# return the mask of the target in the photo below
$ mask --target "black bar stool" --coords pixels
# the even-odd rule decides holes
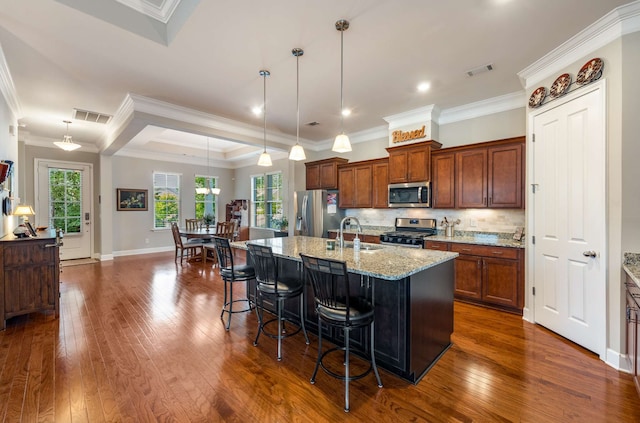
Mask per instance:
[[[300,254],[307,275],[313,286],[318,323],[318,355],[314,371],[310,381],[313,385],[320,365],[328,375],[345,381],[345,412],[349,412],[349,382],[363,378],[373,370],[379,387],[383,387],[375,361],[374,346],[374,307],[365,297],[352,297],[349,285],[349,278],[346,263],[342,261],[321,258]],[[370,332],[370,364],[367,370],[357,375],[349,375],[350,331],[355,328],[368,327]],[[322,321],[331,326],[341,328],[344,333],[344,347],[335,347],[323,353],[322,348]],[[336,373],[325,367],[323,360],[326,355],[333,351],[344,351],[344,375]]]
[[[255,272],[253,267],[249,265],[234,265],[233,254],[230,244],[229,239],[221,237],[214,236],[213,240],[219,265],[219,271],[224,283],[224,301],[220,317],[223,321],[224,312],[228,314],[228,320],[225,328],[228,332],[230,326],[232,314],[250,311],[254,309],[254,305],[249,297],[250,288],[249,281],[255,280]],[[246,297],[233,300],[233,285],[237,282],[245,282],[246,286]],[[233,310],[233,303],[246,302],[247,307],[239,310]]]
[[[258,331],[254,344],[256,347],[261,333],[277,340],[277,361],[282,360],[281,344],[283,339],[295,335],[302,329],[307,346],[310,342],[304,324],[303,310],[304,304],[303,292],[304,282],[300,277],[280,276],[277,264],[270,247],[253,244],[247,245],[253,264],[256,277],[256,304],[259,324]],[[296,321],[282,316],[284,301],[296,297],[300,298],[300,319]],[[264,297],[272,298],[275,303],[276,318],[264,321]],[[284,330],[284,321],[300,325],[295,331],[288,333]],[[277,333],[266,332],[265,327],[276,320],[278,324]]]

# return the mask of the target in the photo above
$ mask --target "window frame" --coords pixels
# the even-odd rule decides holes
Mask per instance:
[[[273,219],[279,215],[281,218],[284,214],[284,181],[283,172],[281,171],[276,171],[259,174],[254,174],[250,176],[251,180],[251,201],[254,205],[251,207],[250,224],[252,227],[268,229],[280,229],[280,227],[273,222]],[[269,188],[269,177],[274,175],[279,175],[280,185],[277,189],[279,190],[279,200],[273,200],[273,187]],[[258,201],[255,187],[257,178],[264,178],[264,200]],[[264,225],[258,225],[258,219],[259,215],[258,212],[261,203],[264,203]],[[271,203],[272,204],[279,204],[279,213],[268,213],[267,211],[272,208],[266,206]]]
[[[170,223],[175,222],[179,224],[181,217],[182,187],[182,175],[181,173],[165,171],[153,171],[152,176],[152,183],[153,191],[152,189],[153,205],[153,230],[165,230],[170,228]],[[174,176],[177,178],[176,191],[177,189],[176,195],[177,199],[174,201],[176,204],[176,210],[175,217],[170,220],[164,219],[164,226],[157,226],[158,218],[156,213],[157,211],[157,205],[158,201],[156,197],[156,175],[165,175],[165,185],[163,188],[168,191],[170,189],[166,182],[169,176]],[[169,203],[166,200],[162,202]]]

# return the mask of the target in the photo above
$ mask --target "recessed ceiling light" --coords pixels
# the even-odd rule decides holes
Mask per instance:
[[[258,106],[256,106],[252,108],[252,113],[257,116],[260,116],[262,113],[262,107]]]
[[[351,109],[343,109],[342,111],[342,115],[345,117],[350,116],[351,112]]]
[[[428,82],[422,82],[417,86],[417,90],[420,92],[425,92],[429,90],[430,88],[430,83]]]

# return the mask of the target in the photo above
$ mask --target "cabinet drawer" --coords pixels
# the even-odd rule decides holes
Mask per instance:
[[[52,264],[56,262],[58,252],[57,248],[44,247],[45,245],[52,244],[54,240],[30,240],[28,241],[17,241],[8,248],[4,248],[4,266],[7,267],[31,265],[35,263],[46,264]]]
[[[439,250],[443,251],[447,251],[449,250],[448,245],[449,244],[445,242],[433,241],[425,241],[424,246],[425,249]]]
[[[450,251],[468,255],[474,255],[486,257],[493,257],[511,259],[518,259],[518,251],[516,248],[500,247],[495,247],[482,245],[478,245],[455,243],[451,243],[450,247]]]

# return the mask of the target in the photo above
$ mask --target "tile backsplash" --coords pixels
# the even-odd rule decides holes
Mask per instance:
[[[525,210],[501,209],[463,209],[459,210],[447,209],[415,208],[399,208],[397,209],[346,209],[346,215],[357,217],[362,226],[389,227],[394,227],[396,217],[421,218],[435,218],[440,226],[445,216],[449,222],[460,219],[461,223],[455,226],[455,230],[481,232],[500,232],[513,233],[517,227],[525,227]]]

